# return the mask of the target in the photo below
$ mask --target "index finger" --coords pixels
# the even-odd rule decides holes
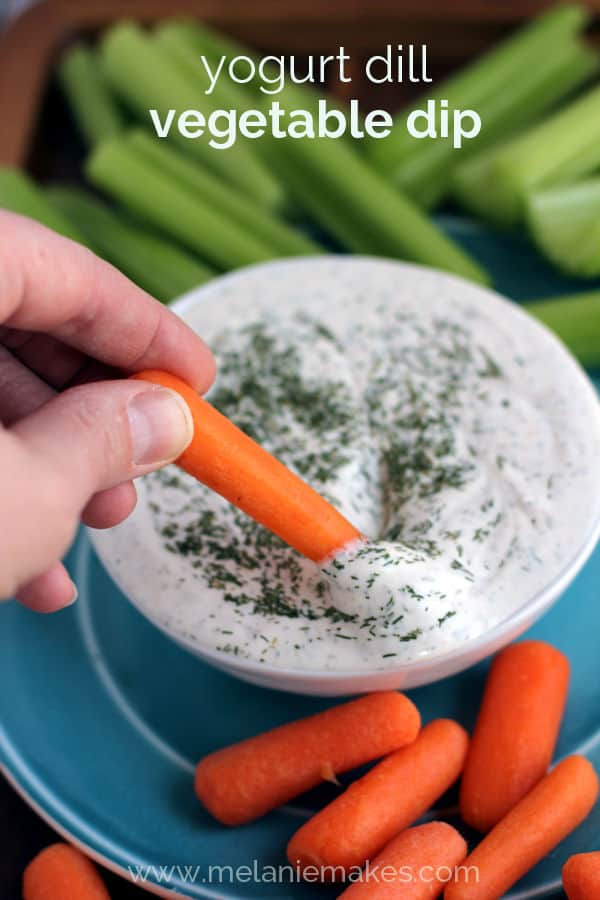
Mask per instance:
[[[148,368],[160,368],[178,375],[197,390],[203,392],[210,386],[214,377],[214,359],[204,342],[173,313],[131,282],[116,269],[77,243],[62,237],[30,219],[0,210],[0,322],[10,327],[48,333],[69,345],[104,363],[131,373]]]

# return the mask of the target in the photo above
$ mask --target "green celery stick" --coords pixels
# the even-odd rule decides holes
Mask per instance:
[[[178,247],[141,227],[122,214],[116,212],[90,193],[79,188],[64,186],[54,186],[46,189],[46,195],[52,205],[56,208],[78,228],[93,251],[114,265],[141,287],[163,302],[167,302],[212,278],[215,273],[207,266],[199,262]]]
[[[423,142],[422,151],[407,158],[395,171],[394,183],[423,206],[430,207],[442,200],[450,186],[454,170],[462,165],[468,165],[468,159],[534,122],[588,81],[599,68],[599,58],[597,52],[569,38],[551,54],[537,60],[528,77],[519,80],[509,89],[499,92],[478,107],[482,120],[482,130],[476,138],[465,141],[460,149],[455,149],[449,144],[450,138]]]
[[[196,48],[187,25],[181,21],[168,20],[154,30],[156,40],[172,58],[180,68],[182,73],[192,82],[201,85],[202,90],[209,88],[210,82],[205,68],[201,60],[202,55]],[[257,97],[253,91],[242,90],[242,86],[230,79],[226,67],[223,67],[209,98],[216,108],[235,109],[240,116],[244,111],[257,106]],[[238,142],[248,145],[251,151],[262,159],[262,138],[251,139],[239,134]],[[278,209],[279,214],[291,217],[294,212],[287,195]],[[212,56],[207,56],[207,60],[216,72],[220,62]],[[262,107],[262,95],[260,95],[260,107]]]
[[[361,230],[359,224],[351,220],[343,204],[339,206],[332,202],[325,192],[319,190],[312,184],[307,185],[305,171],[282,152],[280,147],[275,146],[275,140],[271,139],[265,142],[265,148],[270,155],[271,165],[287,188],[299,211],[304,218],[315,221],[323,231],[334,237],[341,247],[359,253],[378,256],[377,239],[366,230]]]
[[[207,260],[218,268],[225,270],[270,259],[277,255],[272,248],[246,229],[231,221],[227,215],[191,195],[189,190],[171,176],[158,168],[119,137],[100,143],[87,161],[86,172],[90,181],[147,222]]]
[[[190,46],[197,57],[204,55],[216,67],[223,56],[228,61],[238,56],[246,56],[254,62],[255,67],[253,81],[243,85],[233,84],[237,89],[241,89],[247,94],[246,107],[258,106],[266,115],[272,102],[277,101],[284,110],[305,109],[316,115],[320,98],[327,99],[328,108],[336,108],[346,113],[346,109],[321,87],[304,84],[295,84],[286,78],[282,87],[276,94],[264,92],[263,88],[271,89],[273,85],[264,85],[258,70],[261,59],[260,55],[245,45],[199,21],[184,21],[177,23],[178,39]],[[275,173],[286,168],[285,159],[278,159],[283,152],[282,141],[272,140],[267,134],[255,142],[256,151]],[[285,183],[289,188],[286,207],[284,211],[288,219],[299,219],[302,208],[295,194],[291,198],[297,202],[292,203],[290,197],[292,173]],[[266,64],[262,68],[267,78],[274,79],[278,76],[278,66]],[[329,143],[352,140],[345,135]],[[224,72],[220,77],[230,83],[228,74]],[[320,152],[327,153],[325,145]]]
[[[103,75],[95,52],[80,42],[67,50],[58,67],[59,80],[81,135],[90,147],[103,139],[119,133],[124,126],[124,119]]]
[[[188,27],[180,21],[168,20],[163,24],[159,25],[154,32],[156,40],[173,58],[187,77],[195,81],[203,91],[210,88],[210,82],[205,68],[190,36]],[[224,108],[231,108],[242,111],[252,105],[252,99],[248,91],[242,90],[243,86],[238,84],[230,79],[225,68],[218,77],[210,96],[215,107]],[[212,55],[209,63],[216,69]]]
[[[572,37],[582,30],[589,20],[590,14],[582,5],[560,5],[553,7],[506,39],[475,61],[420,98],[418,103],[398,114],[395,128],[387,139],[373,140],[368,142],[368,152],[371,160],[382,171],[392,175],[409,156],[421,154],[427,139],[419,140],[412,137],[405,128],[405,120],[411,110],[424,107],[426,100],[447,99],[450,111],[456,108],[472,108],[477,111],[489,100],[504,92],[511,93],[522,80],[531,78],[533,67],[542,59],[555,53],[558,46],[568,37]]]
[[[178,152],[168,145],[138,129],[125,137],[125,141],[150,164],[174,180],[193,197],[218,211],[272,248],[274,256],[312,255],[322,253],[323,249],[316,243],[237,192],[225,183],[203,170],[191,160]]]
[[[156,109],[163,123],[170,109],[177,110],[168,138],[179,144],[183,150],[200,161],[260,204],[272,209],[279,209],[285,203],[282,189],[259,158],[249,150],[247,144],[239,141],[227,150],[209,147],[207,135],[191,139],[183,137],[177,129],[177,115],[188,109],[200,110],[207,118],[215,108],[210,98],[181,71],[180,67],[154,37],[132,23],[121,23],[108,30],[101,44],[101,58],[105,75],[118,95],[146,125],[150,125],[149,110]]]
[[[198,55],[204,55],[213,61],[224,56],[229,60],[238,56],[247,56],[257,63],[261,57],[246,45],[203,21],[188,19],[182,19],[177,22],[180,32],[185,34],[188,42]],[[249,97],[255,94],[255,89],[259,83],[256,78],[252,83],[235,85],[243,92],[247,93]]]
[[[498,142],[461,162],[451,173],[451,190],[455,199],[465,210],[495,226],[507,228],[515,222],[513,200],[495,176],[494,170],[497,158],[515,141],[519,141],[519,135],[511,137],[507,128],[506,139],[502,140],[501,135],[497,134]],[[526,85],[540,83],[537,98],[533,95],[529,98],[532,110],[537,110],[539,118],[546,104],[551,105],[574,90],[578,85],[579,75],[585,77],[586,63],[590,58],[575,45],[566,48],[568,52],[552,56],[550,68],[546,63],[540,63],[536,73],[527,81]],[[527,125],[527,103],[522,110],[524,117],[521,125]],[[549,77],[540,81],[538,73],[546,71]],[[586,171],[585,161],[580,160],[581,170]],[[536,116],[532,115],[533,123],[529,120],[533,128]],[[593,168],[593,159],[590,164]]]
[[[528,312],[557,334],[576,357],[582,365],[591,368],[600,368],[600,291],[584,293],[530,302],[524,305]]]
[[[319,99],[326,97],[329,108],[338,108],[346,114],[347,110],[319,86],[292,83],[286,78],[281,89],[276,93],[265,93],[264,88],[271,90],[274,85],[264,85],[259,73],[260,55],[247,46],[227,36],[202,22],[185,20],[172,25],[172,30],[177,32],[177,40],[189,46],[198,60],[202,54],[216,67],[224,56],[226,63],[220,78],[220,82],[225,82],[245,96],[244,108],[256,106],[266,114],[272,102],[277,101],[284,110],[305,109],[316,115]],[[274,172],[286,167],[285,161],[278,159],[281,141],[273,141],[268,134],[255,142],[255,150]],[[231,81],[226,70],[227,62],[238,56],[245,56],[254,62],[255,67],[253,81],[241,85]],[[289,195],[284,211],[289,219],[299,219],[299,203],[291,203]],[[278,77],[278,68],[273,64],[265,64],[262,69],[269,80]],[[340,140],[351,140],[345,134]]]
[[[348,249],[354,252],[407,259],[449,271],[478,282],[487,282],[487,275],[471,257],[443,233],[411,202],[394,189],[359,156],[348,143],[317,138],[313,140],[287,140],[281,150],[279,164],[273,159],[281,177],[286,180],[297,199],[318,222]]]
[[[525,212],[527,196],[532,192],[583,177],[600,167],[600,86],[597,86],[511,142],[497,153],[491,167],[491,177],[497,181],[497,190],[503,193],[509,223],[516,223],[522,219]]]
[[[529,199],[527,211],[528,222],[535,244],[541,252],[563,272],[580,277],[592,277],[600,275],[600,178],[583,180],[575,184],[534,193]]]
[[[460,165],[453,174],[451,186],[453,198],[465,211],[495,227],[505,229],[513,224],[512,208],[506,197],[493,176],[493,164],[499,152],[509,142],[505,142],[496,147],[488,148]]]
[[[57,209],[48,201],[44,194],[28,176],[19,170],[10,168],[0,168],[0,208],[15,212],[33,219],[64,236],[81,243],[85,243],[82,236],[76,227]]]

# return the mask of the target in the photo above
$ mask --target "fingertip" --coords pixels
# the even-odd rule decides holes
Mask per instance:
[[[169,332],[169,338],[163,340],[159,355],[155,348],[152,355],[147,354],[144,360],[136,360],[136,370],[145,369],[162,369],[175,375],[183,380],[199,394],[205,394],[215,381],[217,370],[216,360],[209,346],[190,324],[181,319],[175,311],[163,307],[163,313],[176,320],[177,330],[162,328],[162,334]]]
[[[61,563],[57,563],[45,572],[29,581],[18,590],[15,596],[16,600],[24,606],[38,613],[47,614],[59,611],[71,605],[77,600],[78,594],[76,586]]]
[[[168,365],[164,361],[159,365],[146,366],[145,368],[161,368],[172,373],[183,380],[199,394],[204,395],[214,383],[217,372],[217,365],[214,355],[206,343],[188,326],[183,323],[194,344],[193,353],[191,346],[185,357],[178,360],[178,366]]]
[[[205,351],[201,369],[199,375],[199,379],[195,387],[198,393],[203,394],[207,392],[214,382],[216,377],[217,371],[216,361],[209,347],[203,342],[204,351]]]
[[[82,512],[81,520],[84,524],[95,529],[104,529],[113,527],[124,521],[134,511],[137,501],[137,493],[133,482],[129,481],[95,494]]]

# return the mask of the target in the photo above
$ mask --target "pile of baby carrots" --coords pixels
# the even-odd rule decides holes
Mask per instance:
[[[195,791],[207,810],[220,822],[231,827],[247,824],[326,780],[375,760],[380,761],[299,828],[287,845],[288,862],[309,881],[350,882],[341,895],[345,900],[428,900],[444,895],[445,900],[496,900],[554,848],[588,816],[598,797],[598,778],[591,764],[581,755],[565,757],[549,771],[566,702],[570,667],[565,655],[548,644],[532,640],[515,643],[499,653],[492,663],[472,738],[456,721],[438,718],[422,727],[418,710],[405,695],[395,692],[377,692],[282,726],[209,754],[196,766]],[[23,900],[107,900],[107,893],[93,865],[73,848],[60,843],[46,849],[29,865],[24,876]],[[569,900],[589,900],[600,895],[600,851],[572,856],[563,866],[563,884]],[[462,835],[445,821],[413,825],[462,776],[458,803],[463,821],[485,835],[470,852]]]

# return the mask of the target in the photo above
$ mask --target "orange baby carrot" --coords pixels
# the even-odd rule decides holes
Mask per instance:
[[[414,740],[420,728],[420,717],[416,708],[408,698],[397,692],[379,692],[329,709],[323,712],[284,725],[208,755],[199,762],[196,770],[195,787],[198,797],[215,818],[227,825],[239,825],[251,821],[338,773],[350,770],[364,763],[380,757]]]
[[[572,855],[565,863],[562,870],[562,880],[564,890],[569,900],[598,900],[600,896],[600,851]]]
[[[433,900],[441,895],[445,885],[453,877],[456,868],[467,855],[467,844],[460,834],[451,826],[442,822],[432,822],[407,829],[390,842],[362,874],[361,879],[353,882],[340,896],[340,900]]]
[[[23,876],[23,900],[110,900],[109,895],[94,864],[82,853],[68,844],[56,843],[44,849],[28,864]]]
[[[294,834],[287,847],[288,861],[302,871],[312,866],[323,867],[325,876],[338,877],[342,870],[348,872],[370,860],[398,833],[416,820],[457,780],[463,767],[468,745],[468,736],[462,727],[453,721],[441,719],[428,724],[413,743],[389,756],[352,784],[340,796],[310,819]]]
[[[178,459],[177,464],[204,484],[239,508],[308,558],[321,563],[345,545],[362,538],[361,534],[327,501],[220,413],[184,382],[172,375],[158,370],[147,370],[132,377],[152,382],[177,391],[189,405],[194,421],[194,436],[190,445]]]
[[[546,773],[551,762],[565,705],[569,678],[569,662],[559,650],[542,641],[523,641],[512,645],[498,654],[492,663],[468,754],[460,790],[460,807],[462,820],[481,831],[489,831]]]
[[[445,900],[496,900],[582,822],[594,806],[598,793],[598,779],[592,765],[582,756],[572,756],[563,760],[532,789],[487,835],[467,858],[455,882],[448,885],[444,894]],[[478,879],[470,877],[468,883],[463,873],[478,872]]]

